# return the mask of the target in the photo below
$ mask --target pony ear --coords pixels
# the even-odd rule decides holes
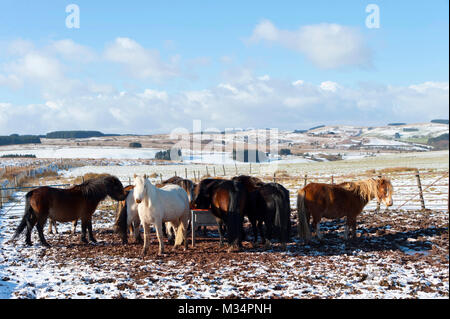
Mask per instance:
[[[137,174],[134,174],[134,178],[138,177],[137,176]]]

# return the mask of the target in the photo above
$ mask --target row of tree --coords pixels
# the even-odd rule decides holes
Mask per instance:
[[[11,134],[13,135],[5,136],[0,136],[0,145],[5,145],[24,144],[37,144],[41,143],[40,137],[39,136],[31,135],[25,135]]]

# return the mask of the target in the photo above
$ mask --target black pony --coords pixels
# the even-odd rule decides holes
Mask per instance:
[[[223,225],[225,225],[227,230],[227,239],[228,243],[240,249],[242,247],[241,243],[243,236],[243,216],[247,198],[247,193],[243,184],[238,181],[234,181],[219,179],[203,179],[196,187],[194,192],[195,196],[194,204],[195,208],[202,209],[211,209],[219,225],[220,246],[223,246]]]
[[[245,209],[245,214],[251,223],[254,236],[254,245],[256,245],[258,234],[258,229],[261,236],[261,241],[267,248],[271,245],[270,241],[273,237],[277,237],[281,241],[284,250],[286,244],[290,239],[290,233],[291,229],[290,218],[290,208],[289,191],[281,185],[277,183],[265,183],[257,178],[243,175],[233,178],[233,180],[243,183],[248,193],[248,200]],[[265,226],[265,232],[263,228],[263,223]]]

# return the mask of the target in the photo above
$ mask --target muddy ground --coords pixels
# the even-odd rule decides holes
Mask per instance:
[[[79,234],[73,235],[66,231],[57,235],[46,235],[52,249],[41,248],[35,237],[35,247],[28,248],[19,243],[23,263],[34,263],[35,267],[41,261],[51,269],[59,269],[52,284],[30,283],[12,294],[18,298],[59,298],[63,297],[78,298],[448,298],[449,259],[448,212],[417,212],[407,211],[399,212],[383,211],[378,213],[365,211],[358,221],[358,239],[347,241],[343,240],[344,221],[324,221],[321,228],[325,237],[320,241],[315,239],[307,245],[296,238],[296,219],[292,218],[292,241],[284,252],[275,240],[271,249],[266,250],[263,246],[253,247],[251,242],[245,241],[241,252],[227,252],[227,247],[220,248],[216,228],[209,227],[206,236],[198,232],[196,246],[185,251],[181,248],[175,251],[166,243],[166,255],[157,256],[158,246],[156,236],[152,233],[152,244],[148,254],[144,259],[141,254],[142,246],[131,239],[129,244],[123,245],[119,237],[111,231],[112,213],[96,213],[94,227],[98,244],[85,244],[79,243]],[[247,240],[252,240],[251,229],[246,223]],[[28,257],[34,252],[39,256],[30,261]],[[15,263],[21,263],[20,258]]]

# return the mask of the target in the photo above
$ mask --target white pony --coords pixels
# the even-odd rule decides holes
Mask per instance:
[[[187,240],[186,236],[190,217],[190,212],[188,195],[184,189],[177,185],[167,185],[161,188],[155,186],[144,176],[134,176],[134,187],[133,194],[135,202],[138,203],[138,212],[141,223],[144,229],[144,245],[142,253],[144,257],[148,250],[150,235],[150,225],[153,224],[155,226],[159,243],[159,255],[164,254],[164,245],[163,238],[162,223],[170,222],[176,230],[176,235],[174,249],[184,241],[184,248],[187,249]]]

